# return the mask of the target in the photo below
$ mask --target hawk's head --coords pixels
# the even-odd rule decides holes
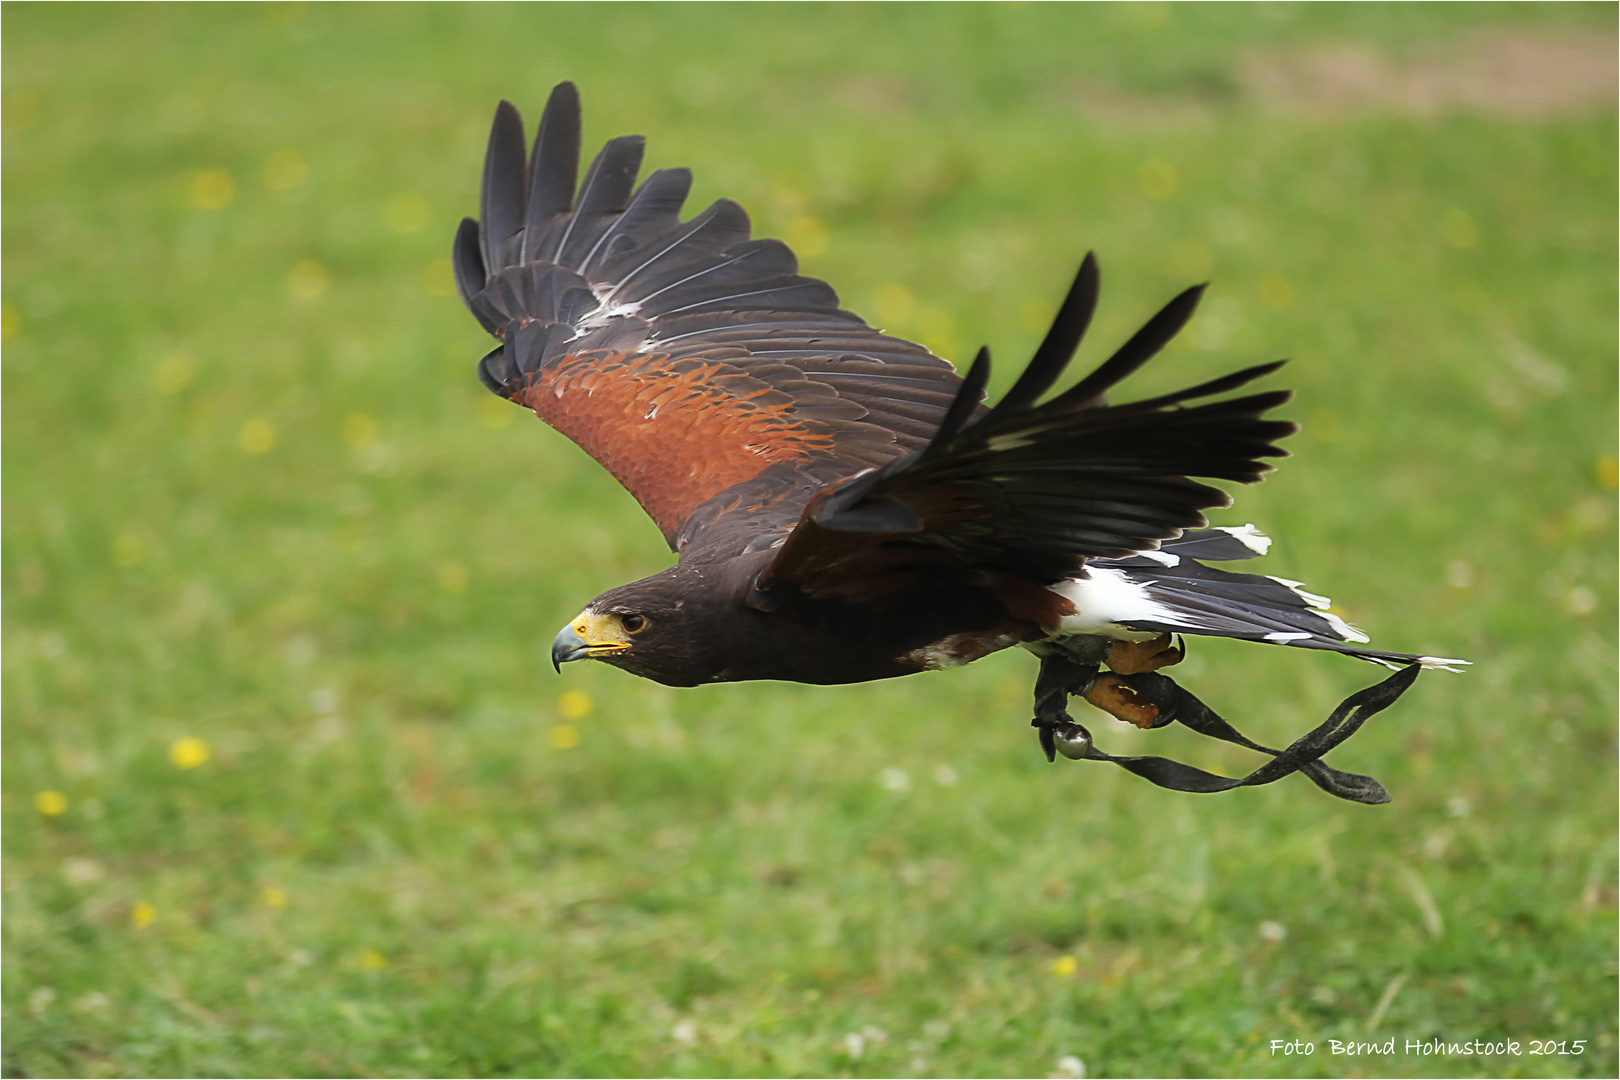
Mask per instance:
[[[731,639],[736,620],[727,617],[730,603],[696,572],[675,567],[661,573],[602,593],[556,635],[552,651],[554,665],[585,658],[600,660],[667,686],[692,686],[719,680],[736,655]]]

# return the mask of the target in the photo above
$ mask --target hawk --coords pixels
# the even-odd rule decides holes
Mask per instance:
[[[961,665],[1017,645],[1041,658],[1034,722],[1047,755],[1117,761],[1160,785],[1202,791],[1262,782],[1300,769],[1331,793],[1368,802],[1388,800],[1376,781],[1327,768],[1320,755],[1401,693],[1421,667],[1453,667],[1461,661],[1378,650],[1299,582],[1207,566],[1264,555],[1270,540],[1252,526],[1211,528],[1202,512],[1232,500],[1203,480],[1258,482],[1296,425],[1270,416],[1290,392],[1245,389],[1282,366],[1266,363],[1160,396],[1115,405],[1107,395],[1166,345],[1195,312],[1203,286],[1181,292],[1091,373],[1049,397],[1085,333],[1099,295],[1098,262],[1088,254],[1030,364],[993,408],[984,403],[991,354],[982,348],[964,376],[924,347],[880,331],[845,309],[827,283],[798,274],[796,257],[782,241],[752,238],[746,211],[725,198],[683,222],[690,171],[659,169],[637,185],[645,141],[636,135],[608,141],[580,180],[581,116],[577,87],[565,82],[553,89],[529,154],[520,113],[504,100],[496,111],[481,178],[480,220],[463,219],[452,246],[455,278],[465,304],[500,344],[477,365],[488,390],[529,409],[603,465],[647,511],[677,557],[673,567],[598,595],[555,636],[553,663],[591,658],[670,686],[762,679],[839,685]],[[1251,743],[1158,671],[1183,657],[1182,635],[1211,635],[1339,653],[1396,668],[1399,674],[1347,701],[1329,722],[1282,753]],[[1073,694],[1143,728],[1176,721],[1272,755],[1274,760],[1238,782],[1158,758],[1110,758],[1064,709]]]

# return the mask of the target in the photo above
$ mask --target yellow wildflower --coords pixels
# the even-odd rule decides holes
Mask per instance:
[[[239,432],[239,445],[244,452],[253,455],[261,455],[270,451],[275,446],[277,435],[275,427],[266,420],[256,418],[245,423]]]
[[[234,199],[235,185],[230,175],[222,169],[200,170],[192,174],[188,194],[188,203],[195,208],[214,210],[222,209],[230,204]]]
[[[211,755],[210,747],[200,739],[188,737],[175,740],[169,748],[169,758],[176,767],[187,770],[196,768],[207,762]]]

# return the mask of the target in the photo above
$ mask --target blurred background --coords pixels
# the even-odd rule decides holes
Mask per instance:
[[[1615,1075],[1616,1047],[1615,5],[7,5],[4,11],[4,1070],[6,1075]],[[1143,395],[1286,355],[1295,456],[1216,521],[1258,524],[1277,539],[1267,572],[1304,580],[1386,648],[1472,658],[1466,675],[1430,674],[1333,757],[1389,785],[1395,804],[1373,809],[1330,800],[1302,778],[1214,797],[1170,793],[1100,764],[1044,764],[1027,723],[1035,662],[1016,650],[952,672],[842,689],[759,684],[671,691],[594,664],[553,675],[546,654],[555,629],[596,592],[668,565],[658,532],[606,473],[560,436],[480,388],[473,367],[490,345],[454,295],[447,256],[456,221],[474,212],[487,123],[503,96],[535,120],[553,83],[580,83],[588,152],[619,133],[649,136],[648,165],[694,168],[693,211],[730,195],[864,317],[960,362],[989,342],[1002,389],[1031,350],[1084,251],[1100,253],[1104,300],[1081,364],[1095,362],[1184,285],[1214,283],[1190,331],[1130,385]],[[1198,639],[1177,678],[1256,739],[1281,746],[1379,673],[1338,657]],[[1184,731],[1141,733],[1093,715],[1098,742],[1113,753],[1164,753],[1237,776],[1257,760]],[[1519,1058],[1331,1056],[1327,1040],[1517,1038]],[[1272,1039],[1314,1041],[1313,1057],[1272,1055]]]

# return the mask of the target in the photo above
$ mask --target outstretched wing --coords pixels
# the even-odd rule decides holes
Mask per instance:
[[[1107,405],[1103,394],[1157,353],[1190,318],[1202,288],[1189,289],[1173,300],[1100,367],[1060,395],[1036,404],[1066,368],[1090,320],[1099,291],[1095,259],[1088,255],[1047,336],[1022,376],[992,411],[976,415],[975,404],[989,374],[988,350],[981,350],[953,406],[929,444],[919,453],[828,486],[813,497],[777,556],[758,578],[755,602],[768,606],[770,590],[788,584],[816,597],[861,599],[906,587],[920,575],[937,572],[940,560],[1052,582],[1075,575],[1089,558],[1122,558],[1206,524],[1202,509],[1230,504],[1230,496],[1191,477],[1253,482],[1271,467],[1259,459],[1286,454],[1273,443],[1297,430],[1291,422],[1264,419],[1263,414],[1289,399],[1289,391],[1272,391],[1196,404],[1275,371],[1281,363],[1257,366],[1171,394],[1123,405]]]
[[[644,140],[629,136],[607,142],[576,191],[580,146],[579,97],[572,83],[553,90],[527,163],[521,117],[509,102],[498,106],[486,154],[479,221],[464,219],[454,243],[453,263],[460,294],[483,326],[503,342],[479,364],[480,377],[492,392],[529,407],[605,466],[648,511],[674,549],[699,506],[774,467],[773,477],[813,471],[819,484],[893,461],[926,446],[962,384],[950,365],[920,346],[885,335],[839,307],[835,292],[821,281],[798,275],[795,255],[779,240],[751,240],[748,216],[736,203],[722,199],[688,222],[679,219],[692,179],[685,169],[658,170],[636,187]]]

